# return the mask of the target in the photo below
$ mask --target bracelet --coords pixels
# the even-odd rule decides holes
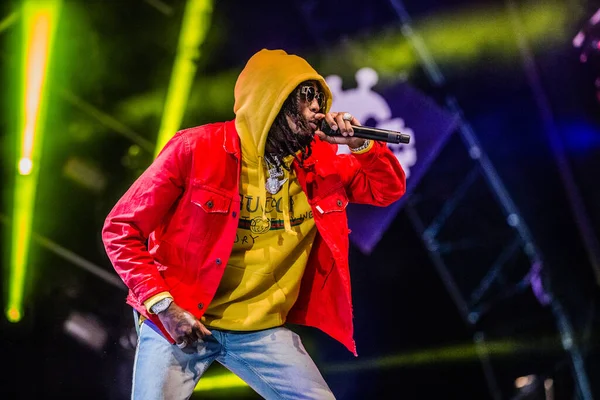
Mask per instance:
[[[364,150],[368,148],[370,144],[370,140],[368,139],[366,139],[364,143],[360,147],[356,148],[352,149],[354,148],[349,147],[351,152],[359,152]]]

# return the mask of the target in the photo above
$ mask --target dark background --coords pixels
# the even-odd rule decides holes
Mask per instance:
[[[600,6],[597,2],[568,0],[547,3],[562,10],[559,19],[542,24],[548,30],[533,37],[520,34],[511,24],[509,5],[514,4],[519,16],[531,5],[544,7],[545,2],[461,1],[420,0],[403,3],[415,29],[449,29],[439,42],[426,42],[444,78],[443,83],[432,83],[400,29],[402,21],[392,1],[215,1],[209,32],[196,60],[198,68],[182,127],[233,118],[233,82],[249,57],[260,48],[280,48],[306,57],[323,75],[339,74],[350,89],[357,66],[385,65],[377,91],[403,77],[444,108],[449,98],[456,99],[464,118],[462,127],[469,126],[489,164],[483,167],[468,156],[461,131],[457,128],[371,254],[350,248],[358,359],[319,331],[297,327],[338,399],[599,399],[598,322],[598,255],[593,246],[600,234],[600,154],[599,105],[595,83],[600,71],[594,50],[585,64],[570,41]],[[103,249],[99,233],[105,216],[122,193],[151,161],[173,63],[185,2],[172,0],[64,0],[51,73],[48,115],[43,162],[38,189],[24,319],[16,325],[2,319],[0,347],[5,373],[0,375],[2,399],[67,398],[128,399],[135,338],[130,309],[124,302],[125,289],[101,274],[115,275]],[[1,124],[3,209],[2,223],[8,238],[15,159],[14,153],[19,21],[3,30],[3,118]],[[470,304],[480,318],[470,321],[459,303],[470,296],[514,239],[518,249],[526,242],[508,225],[503,200],[509,199],[533,246],[530,255],[517,251],[504,262],[482,301]],[[455,191],[474,167],[480,172],[433,242],[447,245],[441,249],[425,239],[415,220],[429,224],[454,198]],[[486,41],[486,37],[451,34],[463,31],[461,16],[474,14],[484,28],[495,18],[506,20],[505,42],[494,46],[495,35],[466,57],[461,50]],[[65,333],[64,325],[74,311],[97,321],[95,329],[108,335],[97,350]],[[67,174],[69,161],[79,160],[101,176],[105,185],[96,190]],[[525,280],[533,258],[540,260],[547,303],[537,298]],[[257,398],[248,389],[194,395],[203,398]],[[381,60],[398,56],[409,51],[414,61],[407,69],[395,69]],[[0,19],[19,11],[19,1],[2,1]],[[528,390],[515,389],[515,378],[530,375],[538,377]],[[5,274],[9,247],[5,239],[1,243]],[[554,384],[544,395],[544,380]]]

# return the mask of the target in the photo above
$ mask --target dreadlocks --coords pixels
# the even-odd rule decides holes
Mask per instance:
[[[293,155],[302,167],[304,161],[311,155],[312,151],[310,144],[314,139],[314,135],[306,133],[311,131],[309,124],[300,112],[300,106],[304,100],[301,95],[300,88],[308,84],[314,84],[319,88],[318,82],[313,80],[303,82],[293,90],[283,104],[269,131],[265,147],[265,160],[272,165],[281,165],[288,170],[290,168],[280,161],[288,155]],[[299,133],[294,133],[290,127],[286,116],[290,118],[297,127]],[[295,154],[300,150],[300,155]]]

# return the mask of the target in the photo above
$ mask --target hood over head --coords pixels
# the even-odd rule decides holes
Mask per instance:
[[[241,140],[242,154],[248,162],[254,164],[263,158],[267,136],[272,124],[289,94],[303,81],[312,80],[318,81],[321,88],[327,98],[326,111],[331,107],[332,94],[323,77],[301,57],[287,53],[283,50],[274,50],[262,49],[251,57],[237,79],[234,92],[235,97],[234,110],[236,117],[236,128]]]

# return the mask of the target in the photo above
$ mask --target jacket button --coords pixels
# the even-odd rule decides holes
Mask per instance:
[[[222,262],[220,258],[217,258],[215,262],[216,262],[217,265],[221,265]]]
[[[211,200],[209,200],[206,204],[208,208],[212,208],[213,206],[213,201]]]
[[[202,303],[200,303],[197,305],[198,309],[202,310],[204,306],[204,304]]]
[[[341,207],[343,203],[342,202],[339,198],[337,201],[337,206]]]
[[[232,217],[235,218],[237,216],[237,212],[233,211],[232,213]]]

